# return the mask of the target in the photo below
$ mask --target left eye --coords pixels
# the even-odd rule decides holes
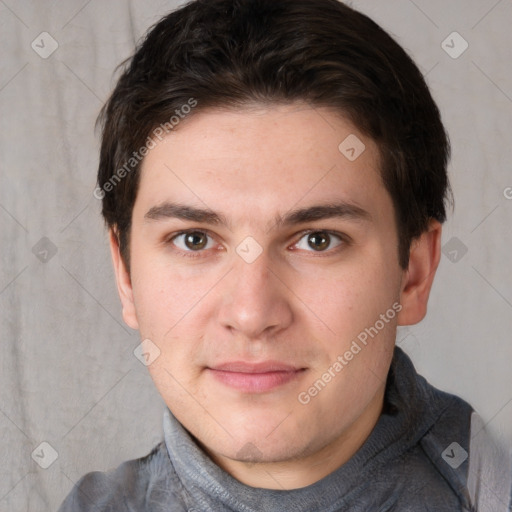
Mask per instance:
[[[196,252],[207,249],[210,249],[214,244],[213,240],[207,233],[199,231],[193,231],[191,232],[181,233],[172,238],[172,242],[180,249],[184,251],[192,251]]]
[[[341,245],[343,241],[341,237],[332,233],[323,231],[319,231],[315,232],[310,232],[304,235],[295,246],[296,248],[309,251],[312,250],[316,252],[324,252],[329,249],[332,249]]]

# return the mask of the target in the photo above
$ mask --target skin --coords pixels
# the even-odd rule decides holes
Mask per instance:
[[[398,264],[398,238],[392,202],[380,179],[378,146],[342,117],[330,111],[297,104],[270,108],[261,105],[237,111],[205,110],[186,119],[145,157],[132,219],[129,273],[125,266],[113,230],[110,238],[113,259],[125,322],[160,349],[160,356],[148,367],[157,388],[175,416],[217,464],[241,482],[257,488],[290,489],[311,485],[341,466],[359,449],[374,428],[382,409],[385,382],[393,351],[397,326],[417,323],[424,317],[432,282],[440,257],[441,225],[436,221],[412,244],[409,267],[404,270]],[[291,380],[266,392],[245,392],[220,382],[209,368],[226,361],[259,361],[278,360],[304,369]],[[298,394],[308,390],[349,347],[354,339],[397,302],[403,309],[307,404],[299,403]],[[343,201],[368,212],[364,218],[334,217],[288,225],[275,222],[293,210]],[[212,210],[224,216],[228,224],[193,221],[147,213],[166,202]],[[366,150],[352,163],[338,149],[339,143],[352,133],[365,143]],[[235,250],[250,235],[263,252],[250,264]],[[182,230],[200,231],[204,233],[187,245]]]

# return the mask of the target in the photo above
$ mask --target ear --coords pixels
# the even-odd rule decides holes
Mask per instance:
[[[416,324],[425,317],[427,310],[427,305],[430,292],[441,255],[441,240],[442,226],[437,220],[431,220],[426,231],[412,242],[408,267],[404,272],[402,281],[400,301],[402,308],[398,316],[398,324],[403,326]]]
[[[113,229],[110,229],[109,234],[110,249],[115,273],[118,291],[122,305],[122,312],[123,318],[126,324],[133,329],[138,329],[138,324],[133,297],[133,293],[131,279],[130,275],[120,251],[118,236]]]

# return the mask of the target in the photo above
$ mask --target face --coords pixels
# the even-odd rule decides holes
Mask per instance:
[[[292,105],[236,111],[206,111],[194,114],[148,153],[143,163],[140,186],[133,211],[130,248],[130,275],[118,258],[116,265],[125,320],[161,351],[148,370],[170,410],[216,461],[277,463],[305,459],[323,452],[328,459],[334,447],[366,438],[380,413],[385,382],[395,340],[399,304],[405,294],[405,273],[398,264],[398,241],[392,201],[381,181],[377,146],[346,120],[327,110]],[[355,135],[366,147],[359,156],[339,143]]]

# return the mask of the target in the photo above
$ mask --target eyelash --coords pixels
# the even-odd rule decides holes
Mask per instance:
[[[307,230],[300,233],[298,239],[293,245],[297,245],[305,236],[315,233],[323,233],[330,236],[334,236],[340,239],[340,244],[333,249],[322,251],[306,251],[313,253],[314,257],[321,257],[327,255],[335,254],[351,243],[351,239],[346,235],[337,231],[327,230],[316,229],[312,230]],[[173,242],[178,237],[192,233],[199,233],[204,234],[213,239],[213,235],[206,230],[196,229],[191,229],[189,230],[181,231],[173,234],[166,238],[165,243],[174,245]],[[175,250],[180,253],[181,256],[185,257],[194,258],[203,257],[206,250],[194,251],[185,251],[175,247]]]

